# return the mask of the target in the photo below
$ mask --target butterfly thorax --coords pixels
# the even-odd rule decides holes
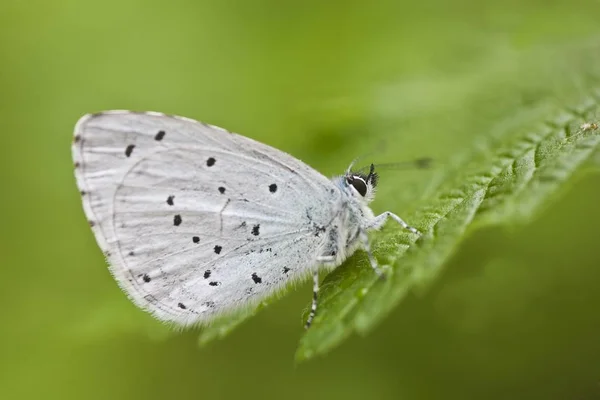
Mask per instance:
[[[322,263],[327,267],[335,267],[339,265],[360,247],[361,235],[366,234],[368,222],[374,218],[374,214],[368,204],[372,200],[374,192],[374,186],[371,181],[362,180],[366,183],[367,191],[363,194],[356,189],[349,177],[359,177],[347,175],[334,177],[332,181],[341,194],[339,201],[333,205],[333,213],[334,217],[324,233],[324,240],[319,258],[326,261]]]

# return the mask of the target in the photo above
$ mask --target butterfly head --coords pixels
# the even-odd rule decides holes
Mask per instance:
[[[368,203],[374,199],[376,186],[378,182],[378,175],[375,171],[375,166],[371,163],[368,173],[347,171],[344,177],[344,181],[349,190],[353,193],[353,195],[363,202]]]

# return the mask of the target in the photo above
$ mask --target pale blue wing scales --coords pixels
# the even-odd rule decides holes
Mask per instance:
[[[332,208],[340,195],[328,179],[288,154],[227,131],[191,120],[154,113],[109,112],[84,117],[77,125],[73,150],[78,185],[82,193],[85,211],[100,246],[107,256],[111,271],[122,288],[134,302],[163,320],[185,325],[208,322],[214,315],[243,306],[266,296],[289,281],[301,277],[313,267],[322,238],[314,234],[314,226],[327,224],[331,219]]]

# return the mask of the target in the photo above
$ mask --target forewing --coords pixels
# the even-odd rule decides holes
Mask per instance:
[[[136,304],[162,320],[184,325],[207,322],[216,315],[260,300],[293,279],[300,278],[317,265],[315,259],[323,239],[318,233],[332,218],[333,205],[339,200],[339,192],[328,179],[288,154],[239,135],[189,119],[156,113],[139,113],[114,111],[85,116],[77,123],[73,148],[77,183],[82,195],[85,212],[99,244],[109,262],[111,272],[121,287]]]

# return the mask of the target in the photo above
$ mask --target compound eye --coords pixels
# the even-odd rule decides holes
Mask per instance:
[[[361,196],[365,196],[367,192],[367,185],[364,179],[360,177],[356,176],[352,176],[352,177],[347,178],[347,182],[355,188]]]

